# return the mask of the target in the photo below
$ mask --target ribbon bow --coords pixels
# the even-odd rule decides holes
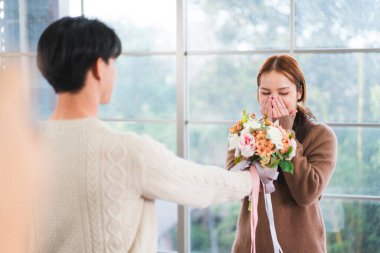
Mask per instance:
[[[283,251],[278,241],[275,228],[273,210],[271,199],[271,193],[275,191],[275,188],[273,182],[275,179],[276,181],[279,174],[276,167],[276,169],[269,168],[261,165],[259,163],[246,160],[243,160],[234,166],[231,170],[232,171],[244,170],[252,166],[255,167],[260,179],[264,191],[264,195],[265,207],[269,223],[273,246],[274,250],[274,253],[282,253]],[[257,224],[258,217],[257,212],[257,207],[259,190],[254,183],[252,192],[250,196],[250,200],[253,200],[252,208],[250,217],[251,233],[251,253],[256,253],[255,239],[255,235]],[[257,217],[255,220],[255,216]]]

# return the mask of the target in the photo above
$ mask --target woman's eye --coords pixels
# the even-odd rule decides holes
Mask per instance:
[[[260,93],[263,95],[270,95],[270,93],[262,92]]]
[[[284,96],[290,94],[288,93],[281,93],[279,94]]]

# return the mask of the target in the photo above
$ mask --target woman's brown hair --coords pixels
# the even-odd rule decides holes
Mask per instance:
[[[306,106],[306,82],[303,74],[301,69],[299,65],[295,59],[288,55],[275,55],[266,59],[259,71],[257,78],[257,84],[260,88],[261,77],[264,73],[268,73],[274,71],[282,74],[286,76],[290,81],[296,85],[297,92],[301,92],[301,96],[297,103],[297,112],[293,127],[293,129],[296,133],[298,138],[303,139],[305,133],[304,131],[307,125],[310,124],[312,119],[315,119],[315,117],[312,113]]]

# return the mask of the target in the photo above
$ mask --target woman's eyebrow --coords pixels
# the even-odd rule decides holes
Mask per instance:
[[[280,88],[277,89],[280,90],[290,89],[290,87],[282,87]],[[260,87],[260,89],[269,90],[271,89],[269,89],[264,87]]]

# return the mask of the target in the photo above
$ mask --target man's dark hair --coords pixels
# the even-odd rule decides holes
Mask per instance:
[[[39,69],[43,75],[52,86],[56,93],[67,92],[74,93],[78,92],[83,88],[86,74],[99,58],[103,59],[107,63],[110,58],[116,58],[120,55],[122,48],[120,40],[114,31],[102,22],[96,19],[89,19],[82,16],[80,17],[64,17],[50,24],[42,34],[38,43],[37,64]]]

